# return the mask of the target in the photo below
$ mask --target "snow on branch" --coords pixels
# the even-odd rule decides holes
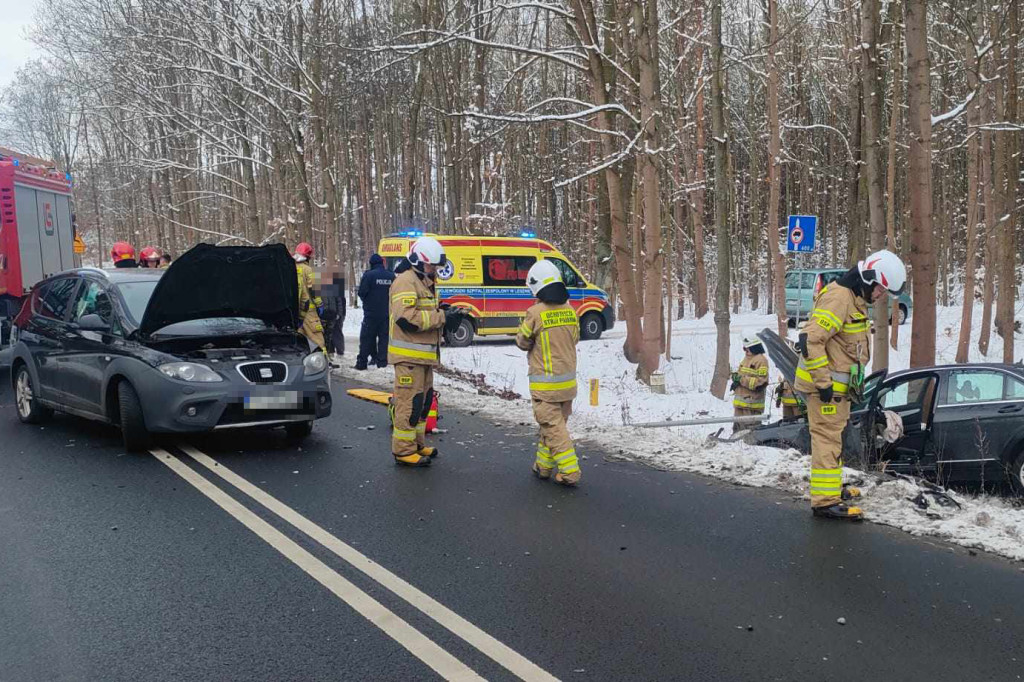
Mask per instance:
[[[965,100],[949,111],[937,116],[931,116],[931,127],[935,127],[954,120],[960,117],[966,110],[977,94],[977,89],[967,95]]]

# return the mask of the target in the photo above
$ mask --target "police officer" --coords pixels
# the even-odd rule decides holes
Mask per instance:
[[[577,486],[581,477],[578,459],[567,425],[577,391],[577,359],[576,346],[579,340],[579,323],[575,311],[568,303],[569,295],[558,269],[550,260],[540,260],[532,266],[527,275],[527,285],[539,301],[528,309],[516,337],[517,346],[528,352],[529,382],[534,413],[540,429],[540,437],[533,470],[540,479],[554,478],[557,483],[568,486]]]
[[[746,416],[763,414],[764,409],[765,397],[768,380],[768,364],[761,341],[756,338],[750,339],[744,339],[743,344],[745,355],[737,371],[732,376],[732,383],[731,387],[734,393],[734,416]],[[734,431],[744,425],[734,424]]]
[[[309,262],[314,253],[312,246],[305,241],[296,246],[293,257],[296,262],[299,296],[299,310],[302,317],[302,325],[299,332],[326,353],[326,347],[323,332],[323,326],[318,313],[323,304],[319,296],[315,292],[316,283],[314,274]]]
[[[839,519],[860,520],[863,516],[860,507],[847,505],[847,501],[860,495],[858,490],[842,487],[842,433],[848,421],[850,410],[849,392],[861,389],[865,367],[870,358],[870,322],[867,316],[868,302],[877,302],[887,293],[895,297],[904,289],[907,269],[901,259],[891,252],[883,250],[872,254],[818,293],[811,315],[804,324],[798,345],[801,355],[797,369],[795,389],[804,395],[807,408],[812,452],[810,487],[812,509],[815,516]]]
[[[395,278],[390,288],[390,337],[387,360],[394,365],[395,375],[393,397],[394,412],[392,438],[392,452],[397,464],[414,467],[427,466],[438,453],[435,448],[425,446],[426,421],[433,397],[433,368],[439,365],[440,334],[446,322],[446,313],[440,309],[435,290],[436,270],[445,264],[446,258],[442,245],[434,238],[425,236],[418,239],[412,246],[407,257],[410,266]]]
[[[369,260],[369,269],[362,276],[357,294],[363,302],[364,315],[360,333],[360,346],[356,361],[355,370],[367,370],[368,360],[383,369],[387,364],[387,359],[389,324],[389,291],[396,275],[386,268],[384,259],[378,254],[374,253]]]

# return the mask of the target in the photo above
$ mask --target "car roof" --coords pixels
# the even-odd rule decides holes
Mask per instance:
[[[807,268],[791,269],[787,270],[787,274],[792,273],[813,273],[836,272],[845,272],[848,268],[830,267],[823,267],[821,268]]]
[[[1018,364],[994,363],[956,363],[954,364],[948,364],[919,367],[896,371],[886,376],[886,380],[893,378],[907,376],[919,373],[932,373],[936,371],[977,370],[991,369],[1008,372],[1024,377],[1024,365]]]
[[[112,283],[116,284],[125,282],[156,281],[162,276],[165,270],[142,268],[107,268],[103,269],[90,267],[83,267],[60,273],[56,276],[76,275],[81,276],[91,275],[96,277],[105,278]]]

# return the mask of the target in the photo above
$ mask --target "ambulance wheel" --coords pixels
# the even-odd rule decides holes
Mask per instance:
[[[596,313],[591,312],[584,315],[580,322],[581,331],[580,336],[582,340],[595,340],[600,338],[604,330],[604,323],[600,316]]]
[[[472,342],[474,334],[474,330],[472,322],[468,319],[464,317],[456,328],[450,332],[446,331],[444,336],[447,345],[454,347],[464,347],[469,346]]]

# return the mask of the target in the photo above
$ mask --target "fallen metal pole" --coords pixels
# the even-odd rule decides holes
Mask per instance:
[[[762,415],[747,415],[749,416],[708,418],[659,422],[637,423],[625,424],[629,426],[643,428],[657,428],[683,426],[693,426],[736,423],[737,424],[758,424],[764,422],[766,417]]]

